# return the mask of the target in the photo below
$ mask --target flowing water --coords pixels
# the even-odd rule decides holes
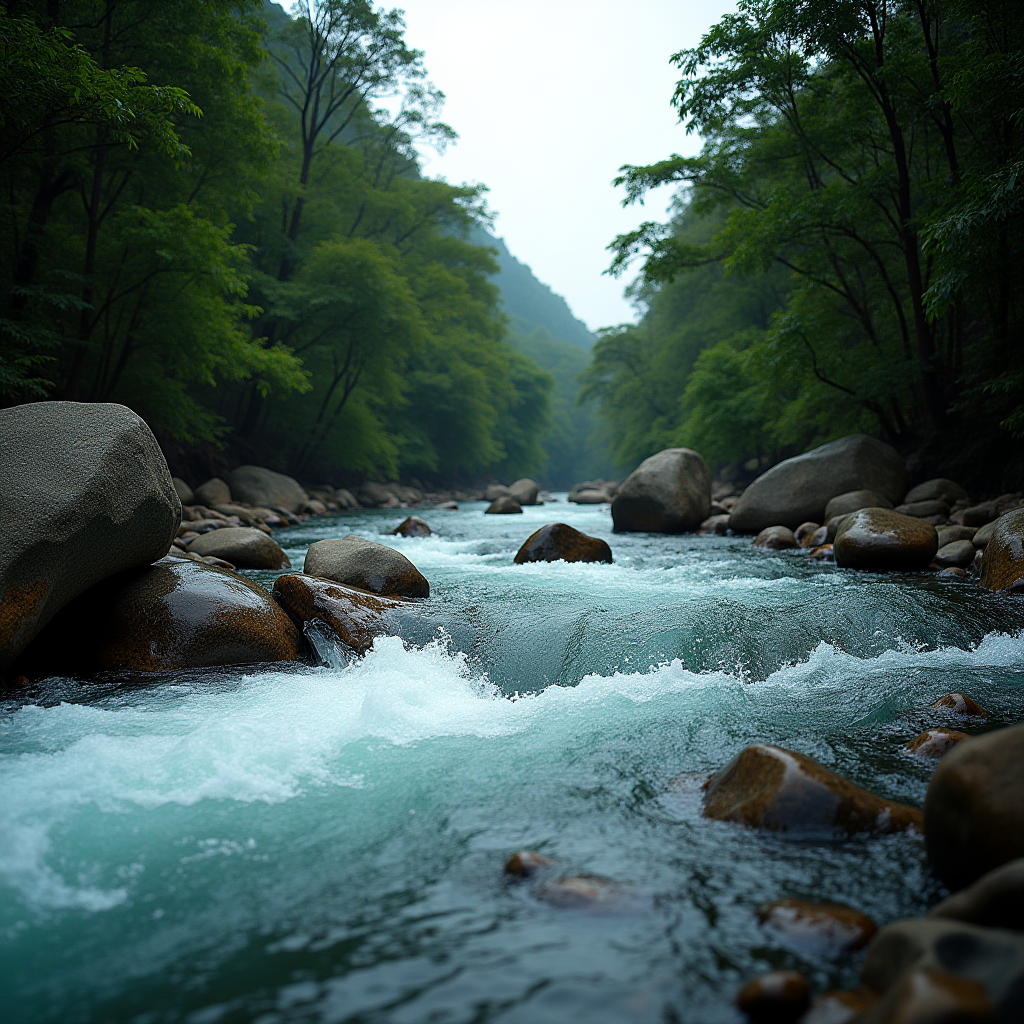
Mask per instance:
[[[847,902],[882,922],[924,910],[940,893],[913,835],[804,844],[700,817],[699,783],[747,744],[766,740],[806,753],[881,795],[920,804],[930,769],[899,749],[928,724],[953,724],[926,706],[947,691],[962,690],[994,712],[988,726],[1024,717],[1023,605],[965,582],[847,573],[790,553],[755,553],[748,538],[613,535],[607,507],[574,507],[562,501],[515,516],[483,516],[483,504],[423,513],[437,534],[413,541],[385,535],[406,513],[377,511],[319,520],[279,535],[297,568],[311,540],[354,532],[407,552],[432,583],[432,597],[403,618],[401,637],[381,638],[364,658],[328,667],[222,671],[170,679],[140,689],[51,679],[0,709],[0,1019],[15,1022],[225,1022],[523,1022],[735,1022],[732,997],[743,979],[772,967],[797,967],[819,987],[854,983],[858,958],[789,946],[757,923],[757,905],[784,896]],[[614,897],[590,909],[554,906],[541,883],[505,884],[501,865],[524,847],[558,862],[553,875],[598,875],[615,882]],[[535,528],[556,519],[610,540],[615,565],[511,564],[516,548]]]

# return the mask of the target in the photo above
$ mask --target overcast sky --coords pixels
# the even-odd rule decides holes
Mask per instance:
[[[621,208],[621,192],[610,184],[621,164],[653,162],[674,152],[696,153],[700,140],[686,135],[669,103],[678,74],[668,61],[672,53],[695,44],[704,31],[735,5],[727,0],[391,0],[406,12],[407,42],[424,51],[430,78],[447,96],[444,116],[461,137],[443,156],[425,153],[424,172],[454,182],[481,182],[490,187],[489,204],[498,215],[494,230],[536,275],[567,299],[575,314],[593,329],[636,319],[622,293],[625,281],[602,274],[610,262],[606,246],[617,235],[648,219],[664,219],[668,194],[658,194],[644,207]]]

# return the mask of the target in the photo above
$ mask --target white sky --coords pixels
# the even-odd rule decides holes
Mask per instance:
[[[622,192],[610,184],[621,164],[653,162],[674,153],[694,154],[700,140],[686,134],[669,102],[679,73],[668,63],[671,53],[696,44],[705,30],[736,5],[730,0],[386,0],[385,6],[405,9],[408,44],[424,51],[430,78],[448,96],[443,117],[461,136],[443,157],[429,151],[424,154],[424,173],[454,182],[481,182],[490,187],[489,206],[499,214],[494,228],[515,256],[568,301],[575,314],[593,329],[636,319],[622,293],[627,280],[602,275],[611,259],[606,247],[614,237],[649,219],[664,220],[669,192],[655,194],[645,206],[621,208]]]

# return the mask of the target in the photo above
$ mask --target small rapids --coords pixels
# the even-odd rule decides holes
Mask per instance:
[[[790,553],[756,553],[745,538],[613,536],[608,510],[561,503],[513,516],[482,516],[483,505],[423,513],[437,533],[419,541],[386,536],[401,514],[370,512],[308,524],[281,535],[296,566],[311,540],[356,532],[407,552],[432,583],[432,597],[362,658],[318,668],[200,673],[137,688],[54,679],[1,706],[0,734],[0,1014],[5,1022],[179,1022],[530,1022],[736,1022],[732,996],[745,977],[774,967],[797,967],[821,987],[853,984],[859,960],[788,948],[757,923],[757,905],[786,896],[850,903],[880,923],[922,911],[940,895],[918,838],[903,835],[830,843],[800,843],[700,817],[699,783],[750,742],[771,741],[806,753],[880,795],[920,804],[931,768],[900,751],[906,740],[941,720],[927,705],[951,689],[965,691],[993,713],[985,728],[1024,717],[1024,645],[1020,604],[963,582],[846,573]],[[624,898],[596,911],[546,904],[535,885],[504,885],[500,868],[510,853],[523,848],[541,851],[566,875],[596,874],[613,880]],[[516,548],[538,525],[558,519],[610,541],[615,565],[511,565]]]

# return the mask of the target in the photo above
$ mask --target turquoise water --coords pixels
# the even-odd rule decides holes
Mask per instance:
[[[51,679],[0,708],[0,1016],[5,1022],[402,1022],[732,1022],[735,989],[751,974],[783,965],[805,970],[819,987],[853,983],[859,960],[786,947],[756,922],[759,903],[786,896],[847,902],[882,922],[924,910],[941,892],[928,873],[920,839],[907,835],[810,845],[701,818],[698,782],[751,742],[769,740],[809,754],[879,794],[913,803],[922,801],[930,767],[901,753],[901,744],[930,724],[953,724],[926,707],[945,692],[961,689],[994,713],[989,725],[1024,718],[1022,604],[959,581],[847,573],[791,553],[755,553],[746,538],[613,536],[607,507],[574,507],[562,501],[515,516],[483,516],[483,504],[423,513],[437,535],[409,540],[384,535],[407,513],[376,511],[317,521],[279,535],[297,568],[310,541],[356,531],[407,553],[430,580],[433,594],[365,657],[343,667],[216,671],[135,689]],[[554,875],[598,874],[614,881],[616,897],[596,909],[570,909],[545,902],[542,884],[505,885],[500,871],[508,855],[526,847],[557,861]],[[512,565],[516,548],[538,525],[563,520],[611,543],[615,565]]]

